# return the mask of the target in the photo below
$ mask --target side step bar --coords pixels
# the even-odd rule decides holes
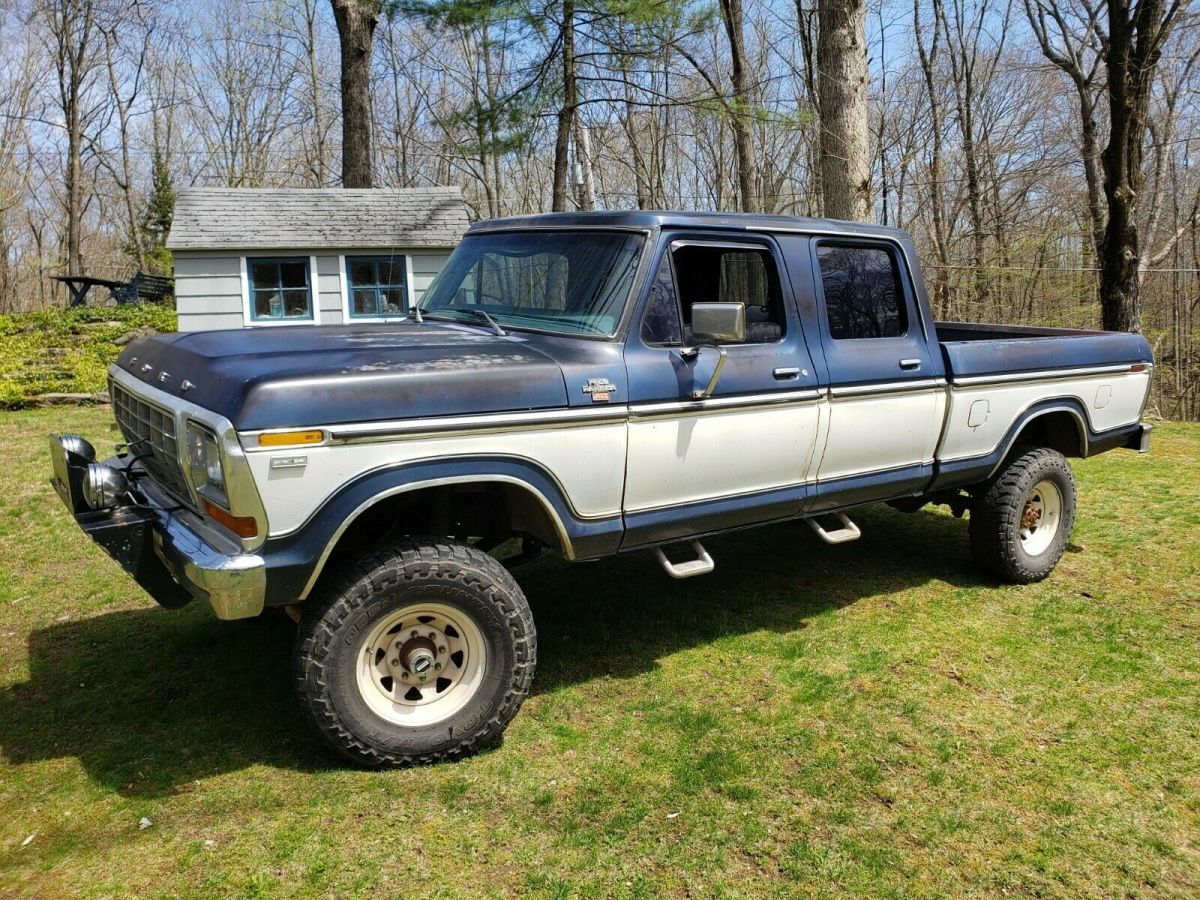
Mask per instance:
[[[696,555],[696,559],[680,563],[672,563],[667,557],[661,547],[654,547],[653,551],[658,561],[669,576],[680,579],[711,573],[715,568],[715,563],[699,540],[688,541]]]
[[[830,514],[838,519],[842,524],[842,528],[832,531],[827,531],[818,523],[817,518],[806,518],[807,523],[822,540],[829,544],[840,544],[856,540],[861,537],[861,530],[844,513],[835,512]]]

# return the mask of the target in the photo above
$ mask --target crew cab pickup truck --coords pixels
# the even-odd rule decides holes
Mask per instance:
[[[113,412],[125,442],[105,461],[79,436],[52,437],[53,483],[77,521],[164,607],[201,599],[227,620],[282,606],[298,623],[294,675],[303,710],[328,743],[358,765],[385,766],[454,757],[498,738],[528,693],[537,657],[534,621],[511,570],[545,549],[579,562],[635,551],[653,552],[672,578],[710,574],[716,565],[701,540],[720,531],[800,519],[831,545],[857,538],[854,508],[883,501],[909,511],[932,501],[965,513],[973,558],[996,578],[1024,583],[1047,577],[1063,553],[1076,513],[1076,487],[1066,458],[1148,446],[1150,426],[1139,422],[1151,378],[1151,350],[1140,335],[934,322],[911,239],[896,229],[831,221],[742,215],[630,212],[546,215],[489,221],[473,226],[424,295],[403,318],[381,324],[265,328],[152,337],[129,345],[109,374]]]

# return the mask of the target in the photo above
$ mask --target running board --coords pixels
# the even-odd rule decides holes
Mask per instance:
[[[697,557],[696,559],[680,563],[672,563],[667,557],[661,547],[654,547],[653,551],[657,559],[667,574],[676,579],[681,579],[711,573],[715,568],[715,562],[703,546],[698,540],[690,540],[690,544]]]
[[[839,519],[843,527],[834,531],[826,531],[818,522],[816,518],[807,518],[806,520],[810,526],[822,540],[829,544],[840,544],[856,540],[861,537],[861,531],[844,513],[835,512],[829,514]]]

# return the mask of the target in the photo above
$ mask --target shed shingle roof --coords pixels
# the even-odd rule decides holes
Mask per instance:
[[[448,248],[457,245],[468,225],[468,213],[459,188],[451,187],[397,189],[290,189],[190,188],[179,191],[167,247],[173,250],[371,248],[427,247]]]

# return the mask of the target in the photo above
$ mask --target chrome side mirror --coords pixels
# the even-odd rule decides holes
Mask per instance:
[[[694,303],[691,308],[692,318],[692,329],[695,341],[702,344],[741,343],[746,340],[746,328],[745,305],[741,303],[705,303]]]
[[[701,303],[692,304],[691,309],[693,338],[698,345],[713,346],[720,356],[706,389],[692,391],[692,398],[699,400],[708,399],[713,393],[727,360],[727,353],[722,343],[743,343],[746,338],[745,304],[741,303]]]

